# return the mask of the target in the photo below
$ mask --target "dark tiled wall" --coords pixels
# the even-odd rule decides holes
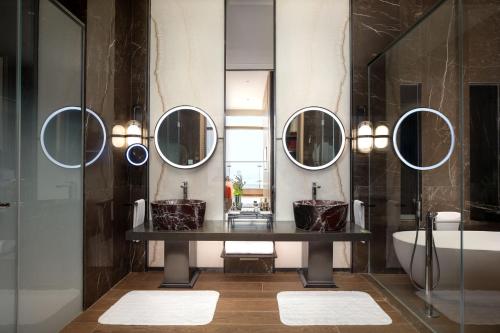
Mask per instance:
[[[351,22],[352,82],[351,122],[353,132],[359,122],[368,119],[368,78],[367,65],[371,59],[380,53],[393,41],[403,33],[434,5],[439,1],[437,0],[397,0],[389,1],[351,0]],[[377,170],[378,165],[384,170],[385,158],[381,155],[372,154],[370,162],[367,155],[353,151],[351,165],[352,174],[351,185],[352,200],[358,199],[366,203],[366,214],[367,220],[370,213],[378,215],[383,215],[383,212],[376,213],[378,196],[372,197],[372,202],[369,201],[370,169]],[[359,272],[368,271],[368,244],[355,243],[353,247],[353,270]],[[371,188],[372,193],[385,193],[384,184],[377,184],[383,188]],[[372,229],[385,233],[384,227]],[[386,119],[377,119],[376,114],[372,121],[376,122]],[[381,249],[381,253],[385,253],[385,249]]]
[[[86,15],[86,62],[86,104],[104,120],[108,133],[106,148],[101,158],[85,170],[84,306],[88,307],[107,291],[131,270],[145,270],[145,247],[143,243],[133,243],[125,240],[125,233],[132,225],[132,202],[139,198],[147,198],[147,165],[136,167],[129,165],[124,156],[125,148],[113,148],[110,133],[114,125],[120,124],[125,127],[127,122],[132,119],[136,105],[135,119],[140,120],[146,129],[147,92],[147,53],[149,4],[147,0],[88,0]],[[86,134],[86,147],[91,147],[95,137]]]
[[[481,96],[481,103],[493,103],[488,109],[485,104],[478,106],[471,105],[471,88],[491,88],[496,85],[500,85],[500,43],[498,37],[498,32],[500,28],[500,0],[463,0],[464,15],[464,47],[463,51],[464,69],[464,130],[463,134],[464,152],[464,188],[465,212],[464,217],[466,229],[492,230],[496,231],[500,230],[500,224],[498,218],[499,205],[492,199],[486,207],[484,201],[477,202],[478,198],[484,197],[487,187],[495,186],[495,175],[486,173],[492,170],[492,164],[487,168],[482,168],[481,163],[495,163],[498,154],[495,150],[498,146],[498,141],[494,132],[498,125],[498,114],[490,114],[495,112],[491,107],[498,106],[498,98]],[[471,128],[471,118],[478,117],[482,121],[489,119],[495,124],[486,124],[476,123],[476,128]],[[468,214],[475,208],[481,207],[486,219],[482,219],[480,214]],[[481,173],[481,182],[474,184],[478,177],[471,176],[472,172]],[[471,191],[475,191],[476,195],[472,195]],[[470,159],[476,157],[476,162]]]

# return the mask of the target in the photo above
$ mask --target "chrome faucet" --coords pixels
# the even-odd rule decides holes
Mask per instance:
[[[186,200],[188,199],[188,182],[186,181],[184,181],[180,187],[183,189],[183,199]]]
[[[313,182],[312,185],[312,200],[317,200],[317,189],[321,188],[322,187],[315,182]]]
[[[432,297],[432,292],[439,282],[439,278],[440,272],[438,272],[438,281],[434,285],[433,262],[433,249],[436,255],[437,265],[438,270],[440,269],[438,260],[437,256],[437,252],[435,248],[433,236],[433,228],[437,214],[438,213],[429,211],[426,216],[425,231],[425,255],[426,259],[425,264],[425,294],[426,302],[425,313],[427,317],[431,318],[435,318],[439,316],[435,310],[433,306]]]

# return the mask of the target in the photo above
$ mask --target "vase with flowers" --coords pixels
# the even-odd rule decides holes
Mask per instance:
[[[234,180],[233,183],[233,190],[235,201],[235,205],[238,210],[241,210],[242,206],[241,200],[241,196],[243,192],[243,189],[246,183],[245,180],[244,182],[241,175],[237,175]]]

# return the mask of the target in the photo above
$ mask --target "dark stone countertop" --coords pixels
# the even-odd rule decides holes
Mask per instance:
[[[202,228],[195,230],[172,231],[166,230],[154,230],[151,222],[126,231],[126,240],[154,240],[177,241],[195,240],[204,241],[224,241],[228,240],[239,241],[363,241],[370,240],[371,236],[371,232],[361,228],[353,223],[347,223],[346,227],[341,231],[329,232],[322,232],[301,230],[296,228],[294,221],[274,221],[272,229],[268,229],[265,223],[250,223],[238,225],[233,227],[226,221],[205,221]]]

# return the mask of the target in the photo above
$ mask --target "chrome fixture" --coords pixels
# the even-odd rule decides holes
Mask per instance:
[[[141,166],[145,164],[148,160],[149,156],[148,148],[142,144],[138,143],[134,143],[127,148],[125,155],[127,160],[131,165],[136,166]]]
[[[420,213],[421,203],[418,199],[416,203],[417,210],[416,215],[416,234],[410,262],[410,279],[414,287],[425,292],[425,315],[429,318],[435,318],[439,316],[438,312],[434,308],[432,304],[432,290],[436,288],[439,283],[440,277],[440,266],[437,251],[433,237],[433,229],[437,213],[435,212],[428,211],[426,217],[425,225],[420,228]],[[425,279],[424,286],[419,285],[413,277],[413,263],[418,242],[419,230],[425,230]],[[433,263],[435,254],[437,269],[438,269],[436,282],[434,284],[434,277],[433,272],[434,268]]]
[[[312,185],[312,200],[317,200],[317,189],[321,188],[322,187],[315,182],[313,182]]]
[[[436,283],[436,285],[433,284],[433,246],[436,253],[436,259],[438,263],[438,257],[433,238],[433,228],[437,213],[433,212],[428,212],[426,217],[425,234],[425,252],[426,256],[425,269],[425,292],[426,304],[425,315],[429,318],[435,318],[439,316],[435,310],[432,304],[432,290],[438,285],[439,279]]]
[[[180,187],[183,189],[183,199],[186,200],[188,199],[188,182],[186,181],[184,181]]]

